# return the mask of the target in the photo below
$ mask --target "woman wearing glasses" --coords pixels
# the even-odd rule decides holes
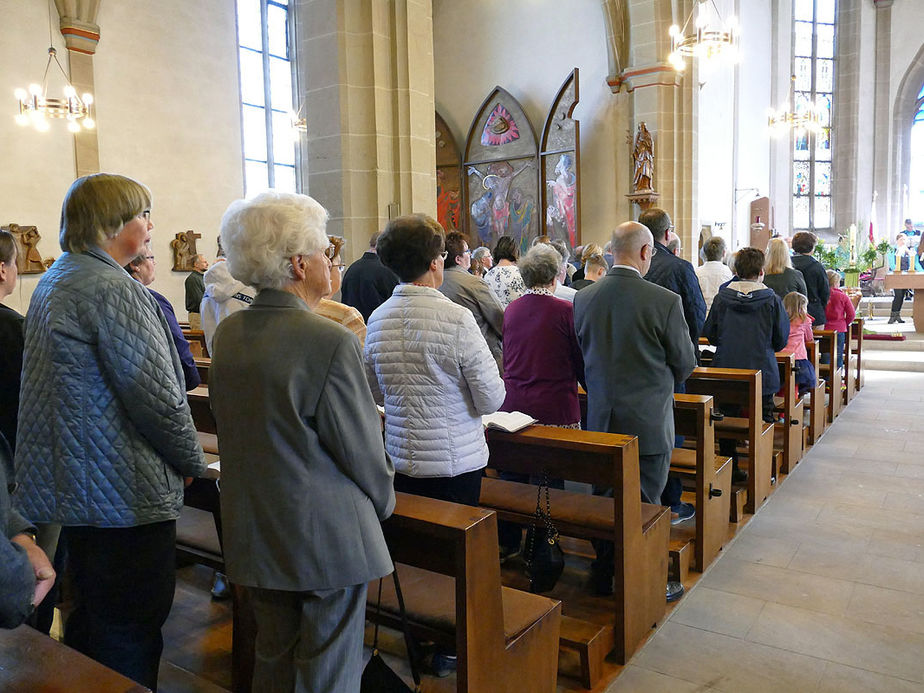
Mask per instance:
[[[60,243],[64,252],[36,285],[25,323],[25,345],[16,461],[18,487],[16,504],[33,522],[61,524],[76,605],[65,625],[64,643],[155,691],[163,643],[161,629],[169,613],[175,590],[175,523],[183,503],[184,477],[200,476],[207,467],[186,399],[182,368],[168,328],[154,297],[122,269],[142,252],[152,233],[150,191],[132,179],[110,174],[96,174],[75,180],[65,196],[61,217]]]
[[[179,325],[173,307],[166,297],[150,288],[155,278],[156,270],[156,262],[150,245],[146,245],[141,253],[130,261],[124,268],[132,277],[146,287],[157,302],[170,330],[173,342],[181,362],[185,384],[185,389],[189,391],[197,387],[201,382],[195,362],[190,350],[189,343],[185,338]]]
[[[346,327],[356,335],[362,349],[366,336],[366,325],[359,311],[355,308],[330,299],[340,290],[345,265],[341,257],[341,250],[345,240],[341,237],[329,236],[330,245],[325,254],[331,261],[330,281],[331,289],[329,294],[322,298],[315,310],[316,313]]]
[[[382,262],[399,276],[401,282],[391,297],[370,315],[365,348],[365,360],[370,387],[377,402],[385,405],[385,445],[396,469],[395,490],[471,505],[478,505],[482,472],[489,457],[480,416],[497,411],[505,399],[505,389],[493,356],[470,310],[448,300],[438,289],[442,285],[445,258],[443,230],[436,221],[424,215],[410,215],[391,220],[377,243],[377,251]]]

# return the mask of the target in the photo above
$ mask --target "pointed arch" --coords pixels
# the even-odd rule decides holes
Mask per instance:
[[[521,250],[527,249],[532,239],[539,235],[540,226],[538,149],[535,132],[519,102],[506,90],[497,85],[489,94],[477,111],[467,138],[464,157],[463,177],[467,179],[465,186],[467,207],[466,213],[470,242],[492,246],[501,235],[512,235],[519,243]]]
[[[580,166],[579,122],[571,116],[579,100],[579,69],[575,68],[562,84],[553,102],[545,122],[540,147],[540,168],[542,179],[540,186],[543,213],[542,218],[543,234],[563,240],[573,249],[580,243]]]
[[[893,147],[891,203],[889,217],[892,227],[896,227],[903,217],[903,188],[910,183],[911,159],[911,130],[916,114],[921,107],[921,94],[924,94],[924,46],[922,46],[908,67],[897,91],[893,107],[892,137]]]
[[[437,219],[447,233],[454,230],[466,232],[464,216],[462,212],[464,205],[462,178],[461,155],[456,139],[438,110],[435,114],[436,172],[436,187]]]

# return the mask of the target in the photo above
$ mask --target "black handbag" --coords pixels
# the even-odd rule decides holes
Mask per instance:
[[[414,646],[409,630],[403,597],[400,587],[396,569],[392,573],[401,617],[403,634],[405,639],[412,676],[415,684],[414,689],[409,688],[404,682],[388,665],[382,657],[378,649],[378,636],[379,624],[377,618],[374,627],[374,634],[372,646],[372,655],[363,672],[361,682],[360,693],[421,693],[421,683],[420,676],[415,663]],[[376,616],[380,609],[383,578],[380,578],[376,606]]]
[[[534,593],[548,592],[554,588],[564,569],[564,554],[559,543],[559,532],[552,522],[548,476],[544,472],[537,493],[537,500],[534,523],[527,532],[526,545],[526,574],[530,581],[529,590]],[[545,498],[545,511],[542,508],[543,491]]]

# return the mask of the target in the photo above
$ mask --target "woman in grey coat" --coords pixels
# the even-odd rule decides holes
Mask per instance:
[[[802,272],[793,268],[788,245],[782,238],[774,238],[769,241],[764,269],[764,284],[773,290],[781,299],[791,292],[797,292],[803,295],[807,295],[806,285]]]
[[[138,182],[118,175],[96,174],[76,180],[66,194],[62,210],[60,240],[63,253],[37,284],[25,321],[25,345],[15,463],[19,509],[34,522],[62,524],[76,604],[65,626],[65,643],[151,689],[156,689],[159,661],[163,646],[161,630],[172,605],[175,586],[175,522],[183,502],[184,477],[198,476],[205,471],[205,461],[188,406],[180,362],[165,319],[151,294],[121,268],[140,253],[152,233],[150,192]]]
[[[252,199],[233,202],[222,219],[221,240],[232,277],[259,290],[251,306],[226,317],[216,329],[209,379],[210,399],[217,426],[221,458],[224,555],[229,579],[249,590],[257,624],[254,691],[331,691],[357,693],[360,686],[367,581],[390,574],[392,566],[379,522],[394,509],[393,468],[384,451],[380,419],[365,379],[358,338],[343,326],[312,311],[331,290],[325,209],[305,195],[267,192]]]

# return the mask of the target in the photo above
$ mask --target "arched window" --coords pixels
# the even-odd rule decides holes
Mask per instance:
[[[291,14],[288,0],[237,0],[238,18],[239,55],[244,163],[245,193],[250,194],[269,188],[292,192],[296,191],[295,131],[291,121],[292,102],[292,58],[289,37]]]
[[[908,194],[908,209],[904,212],[910,216],[916,225],[924,220],[924,84],[918,95],[911,128],[910,170]]]
[[[833,224],[832,205],[832,109],[835,78],[835,32],[836,0],[793,0],[794,39],[793,66],[795,101],[815,103],[822,108],[822,128],[819,133],[800,132],[795,135],[793,154],[793,186],[792,225],[794,230],[829,231]]]

